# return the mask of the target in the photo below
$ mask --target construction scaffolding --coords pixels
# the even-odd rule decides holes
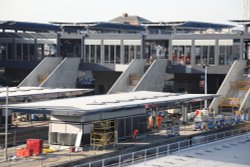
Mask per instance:
[[[96,149],[99,147],[106,147],[104,146],[115,144],[115,121],[113,120],[105,120],[101,121],[98,121],[94,122],[93,127],[91,134],[91,146],[93,146],[95,150]]]

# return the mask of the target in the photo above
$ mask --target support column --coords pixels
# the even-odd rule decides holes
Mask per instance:
[[[36,61],[37,60],[37,56],[38,56],[38,51],[37,51],[37,38],[34,39],[34,57],[33,60],[35,60]],[[57,55],[58,55],[58,52],[57,52]],[[57,44],[58,45],[58,44]],[[58,47],[58,46],[57,46]]]
[[[102,38],[101,43],[100,49],[101,59],[101,64],[104,64],[104,60],[105,50],[104,45],[104,41]]]
[[[172,57],[172,40],[174,39],[171,39],[173,38],[169,39],[168,46],[168,60],[172,61],[173,60]]]
[[[145,47],[144,49],[145,43],[145,36],[143,32],[141,35],[141,49],[140,53],[141,51],[140,59],[145,59]],[[136,49],[135,48],[135,50],[136,50]]]
[[[124,64],[124,55],[125,57],[124,52],[125,54],[124,49],[124,41],[122,38],[121,43],[120,54],[120,58],[121,64]]]
[[[195,41],[196,40],[192,39],[191,44],[191,66],[194,67],[196,65],[195,60]]]
[[[187,112],[187,106],[186,105],[182,105],[181,107],[182,113],[183,122],[187,123],[188,121],[188,112],[187,114],[188,110]]]
[[[60,44],[61,34],[58,33],[57,36],[57,48],[56,46],[57,52],[57,57],[60,57],[61,56],[60,51]],[[36,56],[37,58],[37,55]]]
[[[217,38],[215,41],[215,63],[214,61],[215,64],[213,65],[218,66],[219,64],[219,41]]]
[[[94,63],[97,63],[97,45],[94,45]]]
[[[85,44],[85,38],[83,35],[81,38],[81,48],[80,46],[81,52],[81,61],[84,62],[84,50],[85,46],[84,48]]]
[[[245,50],[243,38],[241,35],[240,42],[240,56],[239,60],[242,60],[244,55],[244,48]]]

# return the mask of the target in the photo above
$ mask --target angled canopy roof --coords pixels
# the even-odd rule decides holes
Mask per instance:
[[[101,22],[97,24],[89,27],[89,29],[100,30],[119,30],[134,31],[143,31],[144,29],[144,27],[139,25],[131,25],[127,24],[111,23],[105,22]]]
[[[60,29],[60,27],[55,25],[50,24],[38,23],[27,22],[15,21],[4,21],[0,22],[0,28],[6,29],[17,30],[34,31],[46,32],[51,31],[59,31]]]
[[[181,94],[181,95],[170,93],[153,92],[144,91],[134,92],[118,94],[100,95],[91,96],[74,98],[62,99],[29,103],[10,105],[9,108],[17,112],[21,112],[46,113],[53,115],[60,115],[81,116],[100,112],[101,113],[106,111],[119,110],[125,110],[129,108],[133,108],[142,107],[147,104],[166,105],[170,105],[183,103],[187,103],[195,101],[200,101],[205,99],[209,99],[219,96],[217,95],[191,94]]]
[[[54,99],[59,98],[73,97],[79,95],[83,95],[92,91],[94,90],[92,89],[68,89],[54,88],[34,87],[10,87],[8,91],[9,104],[10,103],[22,103],[28,101],[37,101]],[[7,89],[5,88],[0,88],[0,104],[5,104],[6,97],[7,93]]]
[[[202,22],[192,21],[173,21],[171,22],[159,22],[143,23],[144,26],[149,27],[154,27],[158,28],[163,27],[174,28],[172,27],[179,28],[196,29],[218,29],[231,28],[235,26],[225,24],[211,23]]]

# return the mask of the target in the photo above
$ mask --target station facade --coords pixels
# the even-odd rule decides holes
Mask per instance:
[[[186,91],[192,93],[200,93],[202,89],[200,82],[204,79],[204,65],[209,66],[208,71],[208,83],[214,83],[214,87],[209,87],[208,92],[215,93],[223,80],[234,60],[250,59],[250,46],[249,22],[244,22],[244,31],[234,30],[232,25],[197,22],[152,22],[137,16],[124,15],[114,19],[109,22],[75,23],[61,23],[55,22],[49,26],[42,24],[35,28],[34,24],[31,23],[24,26],[19,22],[10,23],[6,22],[2,23],[0,27],[2,31],[0,34],[0,66],[5,69],[6,83],[14,85],[19,82],[45,57],[51,56],[68,57],[81,57],[81,62],[80,69],[83,71],[91,71],[97,83],[95,87],[98,93],[106,93],[121,73],[123,68],[127,66],[134,59],[146,59],[149,64],[155,59],[166,59],[170,62],[165,72],[174,74],[174,78],[170,84],[174,86],[175,92],[181,92]],[[110,85],[103,85],[105,78],[99,77],[104,75],[111,79]],[[15,32],[9,32],[10,29]]]

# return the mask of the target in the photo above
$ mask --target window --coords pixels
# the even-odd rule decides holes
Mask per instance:
[[[90,52],[89,54],[90,51],[89,50],[89,45],[85,45],[85,62],[88,63],[89,61]]]
[[[105,45],[105,50],[104,61],[105,63],[109,63],[109,46],[107,45]]]
[[[29,54],[28,51],[28,44],[23,44],[23,60],[26,60],[27,62]]]
[[[115,46],[113,45],[111,45],[110,48],[110,63],[114,63],[114,61],[115,53],[113,52],[115,52],[114,48],[115,50]]]
[[[34,44],[30,44],[29,47],[29,54],[28,58],[29,60],[33,60],[35,55],[35,49]]]
[[[187,65],[191,64],[191,46],[186,46],[185,49],[185,60],[186,64],[189,64]]]
[[[0,60],[6,60],[7,52],[7,44],[1,43],[0,44]]]
[[[95,62],[95,45],[90,45],[91,50],[90,55],[91,53],[90,58],[90,62],[93,63]]]
[[[7,60],[14,60],[13,53],[13,44],[9,43],[7,45],[7,54],[8,52],[7,56]]]
[[[140,59],[141,53],[141,47],[140,46],[136,46],[136,59]]]
[[[22,44],[16,44],[16,52],[17,60],[22,60],[23,56],[22,58],[23,54]]]
[[[121,50],[120,49],[120,45],[116,45],[116,63],[119,64],[121,63],[120,58],[120,54]]]
[[[172,59],[173,61],[177,61],[178,51],[178,46],[174,46],[172,50]]]
[[[233,46],[220,46],[219,49],[220,47],[219,52],[219,65],[230,65],[234,62],[233,61],[237,59],[237,56],[234,56]]]
[[[195,49],[195,63],[197,64],[201,64],[201,47],[200,46],[196,46]]]
[[[131,45],[129,47],[129,62],[131,62],[134,58],[135,60],[135,46]]]
[[[101,62],[101,56],[100,49],[100,45],[96,45],[96,52],[97,56],[96,54],[97,58],[96,62],[99,63]]]
[[[209,57],[208,64],[212,65],[215,64],[215,47],[213,46],[209,46]]]
[[[127,46],[124,46],[124,64],[128,64],[129,62],[129,46],[125,45]]]

